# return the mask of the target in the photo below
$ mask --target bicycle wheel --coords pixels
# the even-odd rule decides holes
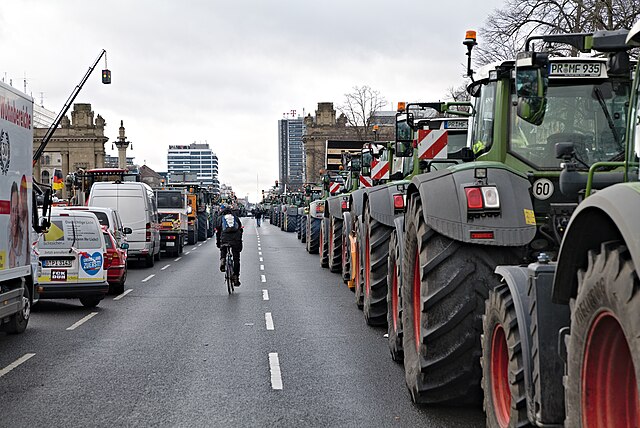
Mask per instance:
[[[226,277],[227,283],[228,293],[231,294],[234,292],[234,288],[232,276],[233,268],[233,259],[231,251],[229,247],[226,259]]]

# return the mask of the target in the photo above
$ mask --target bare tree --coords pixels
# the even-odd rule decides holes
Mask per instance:
[[[484,26],[479,32],[480,36],[476,57],[476,62],[481,65],[500,60],[513,59],[518,51],[524,50],[526,39],[532,35],[574,33],[631,28],[640,15],[640,2],[636,0],[506,0],[504,7],[496,10],[488,17]],[[552,52],[557,55],[576,53],[570,49],[554,48]]]
[[[348,125],[354,127],[359,140],[367,140],[373,134],[372,125],[372,120],[376,112],[380,111],[387,103],[378,91],[371,88],[365,85],[361,87],[355,86],[353,92],[345,94],[345,99],[344,104],[337,107],[340,112],[345,115]]]

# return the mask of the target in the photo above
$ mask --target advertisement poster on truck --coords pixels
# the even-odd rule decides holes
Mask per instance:
[[[0,83],[0,278],[15,276],[13,270],[29,269],[31,260],[30,224],[31,212],[33,131],[32,126],[33,104],[32,99],[5,84]]]

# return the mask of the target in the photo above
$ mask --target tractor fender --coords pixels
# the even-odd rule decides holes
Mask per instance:
[[[623,241],[627,247],[636,268],[640,266],[640,242],[637,238],[640,234],[640,226],[633,214],[640,212],[640,182],[617,184],[597,192],[583,201],[574,212],[565,232],[558,257],[558,264],[554,281],[553,294],[553,301],[557,303],[568,304],[570,299],[577,295],[577,270],[587,268],[588,252],[593,249],[599,249],[602,242],[617,240]]]
[[[518,329],[521,341],[523,367],[526,393],[527,413],[530,414],[534,411],[533,406],[533,386],[532,373],[533,369],[531,347],[531,336],[529,330],[531,322],[531,317],[529,312],[530,300],[527,292],[529,277],[529,269],[525,266],[497,266],[495,272],[503,281],[508,286],[510,294],[513,300],[516,317],[518,321]]]
[[[474,168],[447,169],[418,175],[412,179],[407,195],[407,199],[417,191],[420,195],[426,224],[436,232],[455,240],[469,243],[496,246],[525,246],[535,237],[536,227],[531,198],[529,190],[530,184],[527,178],[502,166],[493,167],[484,163],[482,167],[487,169],[487,185],[496,187],[499,195],[500,211],[491,215],[475,216],[467,210],[465,187],[477,185],[477,181],[474,177]],[[493,232],[493,239],[471,239],[471,232]]]
[[[370,188],[367,193],[371,215],[374,219],[389,227],[394,227],[394,220],[403,213],[402,212],[396,213],[394,209],[393,200],[393,195],[398,194],[404,195],[408,181],[405,181],[397,183],[390,183]]]
[[[402,259],[404,252],[404,217],[400,216],[394,219],[394,226],[396,233],[396,241],[399,248],[399,251],[397,255],[396,266],[397,264],[398,269],[402,269]]]
[[[352,230],[352,221],[351,213],[349,212],[344,212],[343,215],[343,226],[344,230],[343,234],[347,236],[347,238],[350,234]],[[345,245],[344,241],[342,245]]]
[[[321,219],[324,217],[325,201],[323,200],[318,200],[311,202],[309,208],[309,213],[310,217],[317,219]]]
[[[342,220],[342,210],[341,203],[344,195],[337,195],[331,197],[327,199],[327,205],[325,211],[325,218],[335,217]]]
[[[364,203],[364,196],[367,189],[363,188],[353,191],[350,195],[350,210],[352,214],[355,218],[359,217],[363,215]]]

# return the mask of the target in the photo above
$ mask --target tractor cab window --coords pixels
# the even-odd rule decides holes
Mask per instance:
[[[476,100],[476,113],[474,119],[473,133],[472,138],[473,144],[472,148],[475,154],[479,155],[489,150],[493,142],[494,108],[495,106],[496,82],[491,82],[481,86],[479,98],[478,96]]]
[[[610,81],[597,84],[576,80],[567,83],[550,85],[547,92],[546,112],[540,126],[526,122],[517,116],[516,97],[512,96],[510,128],[510,152],[535,168],[560,170],[562,160],[555,158],[555,143],[573,143],[578,159],[588,165],[602,161],[622,161],[624,157],[625,125],[630,92],[630,82]]]
[[[640,157],[640,88],[637,88],[635,104],[632,107],[630,114],[631,115],[630,119],[631,125],[629,139],[632,143],[628,155],[629,167],[628,176],[629,180],[636,181],[640,181],[640,169],[638,165]]]

